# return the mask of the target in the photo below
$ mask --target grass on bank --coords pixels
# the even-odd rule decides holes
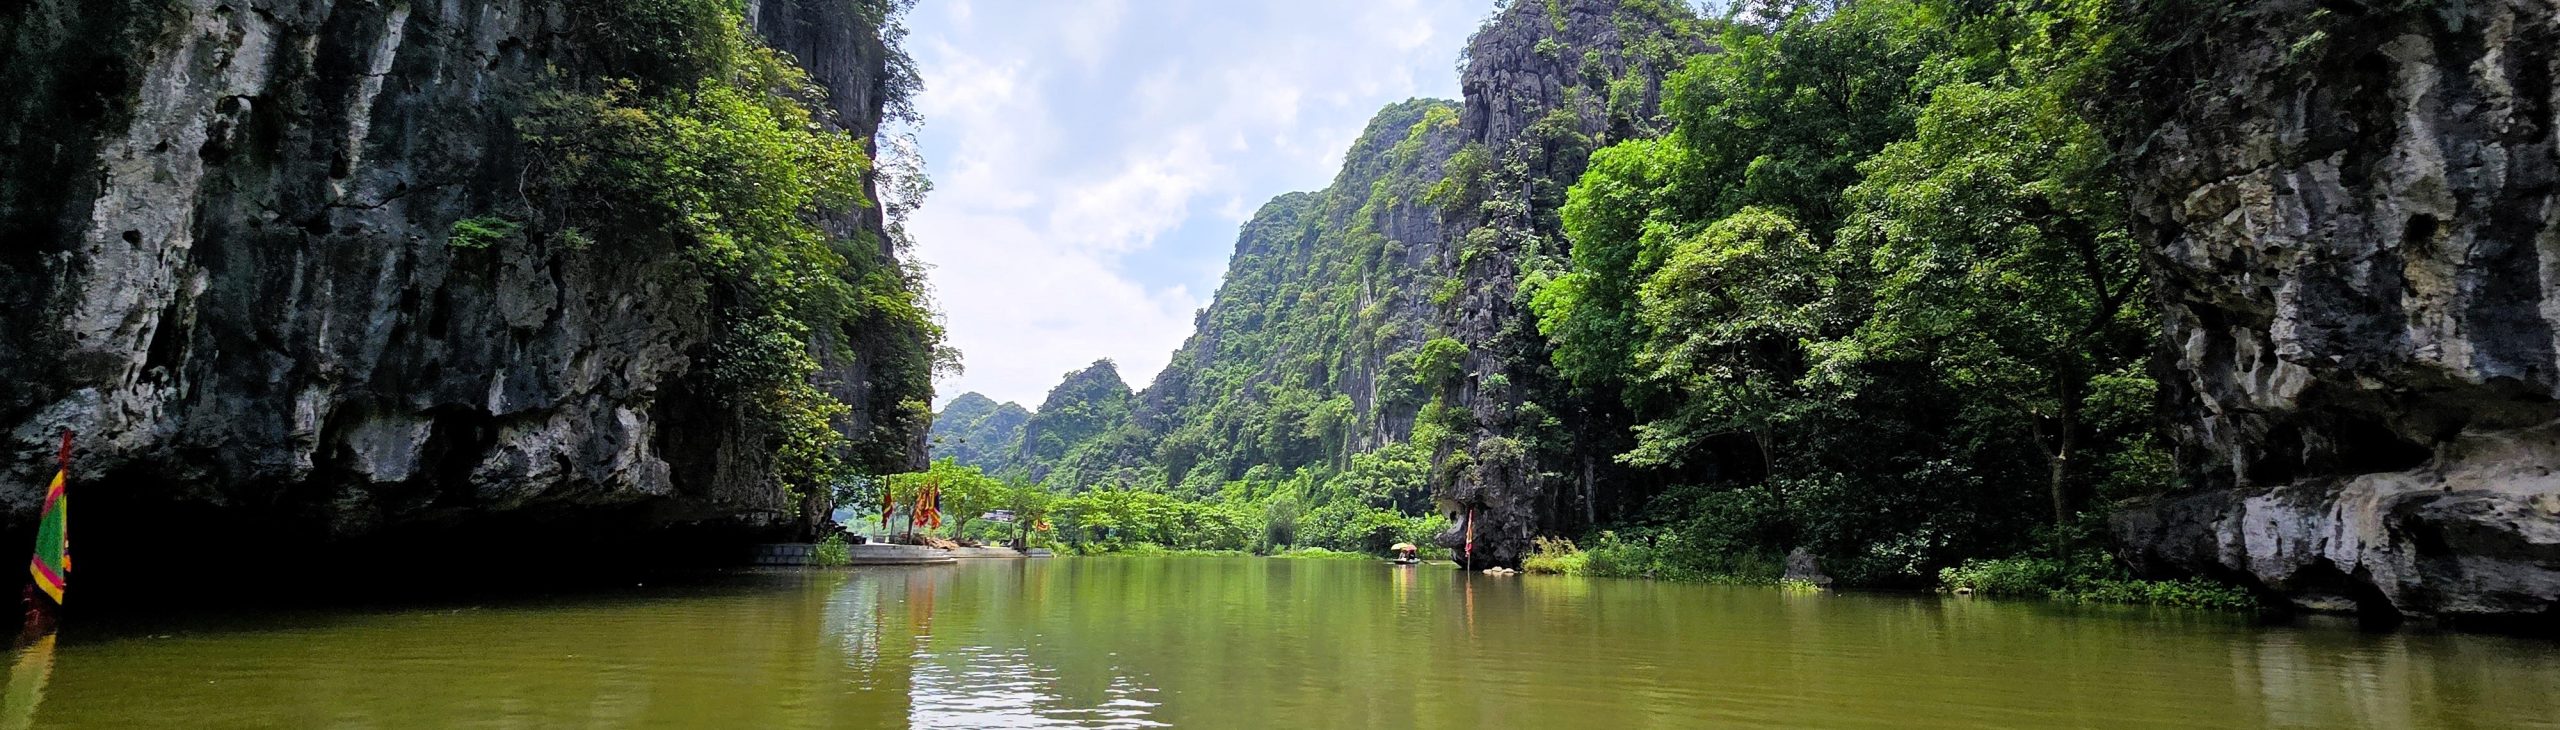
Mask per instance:
[[[850,565],[850,549],[847,540],[841,535],[832,535],[816,544],[813,564],[824,567],[838,567]]]
[[[1702,551],[1689,549],[1673,535],[1655,535],[1645,539],[1627,539],[1612,531],[1604,531],[1593,545],[1585,549],[1564,538],[1536,538],[1529,554],[1523,557],[1522,570],[1527,573],[1636,578],[1738,585],[1773,585],[1779,583],[1784,570],[1778,560],[1757,556],[1730,558],[1710,555]]]
[[[2031,556],[1971,560],[1939,572],[1941,590],[1993,597],[2039,598],[2066,602],[2159,606],[2252,612],[2263,607],[2253,595],[2238,587],[2200,578],[2153,580],[2135,578],[2103,551],[2083,550],[2067,560]],[[1781,580],[1783,569],[1777,562],[1763,559],[1718,559],[1655,540],[1627,539],[1607,531],[1588,549],[1562,538],[1538,538],[1521,563],[1524,573],[1637,578],[1726,584],[1775,585],[1790,591],[1816,592],[1822,588],[1809,582]]]
[[[2250,612],[2264,608],[2255,596],[2240,588],[2201,578],[2173,580],[2150,580],[2131,577],[2115,561],[2102,553],[2082,552],[2067,560],[2038,557],[1970,560],[1939,572],[1944,590],[1985,596],[2042,598],[2066,602],[2164,606]]]
[[[1282,548],[1266,554],[1242,550],[1175,548],[1148,542],[1089,542],[1085,543],[1058,543],[1046,545],[1062,556],[1193,557],[1253,557],[1258,556],[1282,559],[1351,560],[1384,560],[1386,556],[1356,551],[1335,550],[1316,546]],[[1451,557],[1451,550],[1434,546],[1420,550],[1418,557],[1427,560],[1445,560]]]
[[[1284,559],[1345,560],[1380,560],[1382,557],[1358,552],[1338,551],[1320,547],[1304,547],[1286,550],[1273,554],[1268,557]]]
[[[1169,548],[1159,544],[1142,542],[1124,543],[1059,543],[1052,548],[1055,553],[1062,556],[1178,557],[1249,557],[1254,553],[1238,550]]]

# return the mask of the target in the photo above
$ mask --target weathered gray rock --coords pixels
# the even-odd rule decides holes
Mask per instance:
[[[2560,603],[2560,440],[2559,362],[2560,268],[2560,9],[2541,0],[2385,4],[2258,0],[2212,16],[2161,20],[2187,36],[2162,59],[2151,92],[2163,99],[2129,148],[2140,233],[2151,241],[2172,342],[2178,439],[2197,491],[2133,508],[2115,520],[2129,558],[2154,573],[2207,573],[2259,584],[2310,608],[2449,617],[2551,614]]]
[[[488,515],[618,510],[632,530],[697,521],[789,529],[784,493],[765,470],[768,451],[692,377],[713,316],[698,274],[678,251],[612,240],[579,249],[515,239],[480,251],[446,245],[451,224],[517,196],[524,152],[512,119],[562,71],[589,62],[570,31],[574,13],[559,0],[39,1],[0,11],[0,130],[0,237],[0,445],[0,494],[16,522],[26,520],[57,428],[81,433],[83,489],[107,499],[228,509],[343,538],[414,524],[466,525]],[[846,126],[866,135],[879,125],[883,52],[876,29],[848,12],[777,0],[755,4],[778,46],[813,57]],[[857,405],[879,400],[856,363],[829,363],[828,386]],[[878,213],[855,211],[830,224],[841,231],[880,230]],[[869,410],[847,427],[870,438]],[[920,426],[901,448],[921,455]]]
[[[1809,549],[1798,547],[1789,552],[1785,559],[1785,567],[1783,579],[1787,581],[1797,581],[1822,586],[1829,586],[1835,581],[1820,568],[1818,559]]]
[[[1537,331],[1519,285],[1522,272],[1541,256],[1553,262],[1567,255],[1558,212],[1593,151],[1610,143],[1667,132],[1660,114],[1662,83],[1669,73],[1710,47],[1671,6],[1601,0],[1512,3],[1471,37],[1461,87],[1465,95],[1460,126],[1464,139],[1487,150],[1495,170],[1488,201],[1447,221],[1464,290],[1444,315],[1447,330],[1469,347],[1464,382],[1453,402],[1466,406],[1477,427],[1463,438],[1464,465],[1442,499],[1476,514],[1478,556],[1502,564],[1516,564],[1538,534],[1561,532],[1568,523],[1589,527],[1596,465],[1588,447],[1575,454],[1533,452],[1527,432],[1548,427],[1550,418],[1572,418],[1570,429],[1586,434],[1602,431],[1624,432],[1624,426],[1589,423],[1581,413],[1555,413],[1531,404],[1564,402],[1563,389],[1549,366],[1548,340]],[[1454,527],[1434,540],[1454,548],[1465,538]],[[1632,93],[1612,92],[1618,79],[1635,80]],[[1554,114],[1563,124],[1539,124]]]

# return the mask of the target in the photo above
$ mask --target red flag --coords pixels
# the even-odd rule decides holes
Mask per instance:
[[[943,510],[940,506],[940,493],[939,484],[936,483],[933,495],[932,522],[933,527],[938,528],[942,526],[944,522],[943,515]]]
[[[1465,542],[1465,554],[1470,566],[1472,565],[1472,553],[1475,529],[1475,509],[1471,506],[1467,512],[1467,518]]]

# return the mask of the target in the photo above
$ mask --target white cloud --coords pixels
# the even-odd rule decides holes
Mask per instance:
[[[1197,138],[1195,130],[1184,130],[1159,153],[1143,153],[1125,163],[1113,177],[1065,192],[1050,215],[1050,229],[1063,240],[1090,249],[1119,253],[1144,249],[1188,216],[1191,199],[1224,173]]]
[[[1238,226],[1273,195],[1329,184],[1345,148],[1379,107],[1415,95],[1453,95],[1456,48],[1482,15],[1481,0],[1242,0],[1194,5],[980,0],[922,4],[910,20],[912,49],[925,79],[923,146],[938,186],[911,223],[955,346],[963,351],[966,374],[940,385],[942,401],[971,390],[1035,407],[1060,375],[1103,357],[1114,358],[1133,385],[1143,387],[1191,331],[1193,313],[1215,288]]]
[[[1065,55],[1090,69],[1098,67],[1120,33],[1123,19],[1128,10],[1126,0],[1101,0],[1089,4],[1086,8],[1068,11],[1066,20],[1057,27]]]

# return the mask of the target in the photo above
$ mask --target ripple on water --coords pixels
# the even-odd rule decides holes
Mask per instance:
[[[910,721],[913,727],[1032,728],[1071,728],[1101,730],[1171,727],[1150,717],[1159,703],[1146,699],[1158,691],[1114,672],[1104,687],[1104,697],[1098,702],[1078,703],[1057,690],[1058,672],[1033,662],[1028,653],[987,646],[964,646],[944,651],[921,645],[913,657],[915,668]]]

